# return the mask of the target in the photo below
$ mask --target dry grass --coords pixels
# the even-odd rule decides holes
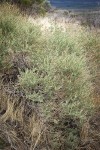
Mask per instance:
[[[27,111],[30,111],[25,109],[28,109],[23,105],[20,103],[19,105],[15,102],[19,100],[15,97],[10,96],[7,94],[2,90],[0,94],[0,109],[1,107],[0,114],[0,138],[3,138],[4,141],[8,143],[9,143],[8,146],[10,145],[12,148],[17,149],[23,150],[28,149],[32,150],[36,148],[38,144],[41,140],[41,137],[43,141],[43,139],[42,135],[45,129],[42,120],[40,123],[40,119],[36,117],[38,116],[34,114],[36,113],[35,112],[31,112],[33,113],[29,116],[27,116]]]

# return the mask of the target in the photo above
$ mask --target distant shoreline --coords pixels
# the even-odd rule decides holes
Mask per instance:
[[[61,8],[55,7],[51,5],[51,9],[54,10],[58,10],[67,11],[65,10],[72,11],[76,11],[74,12],[81,11],[81,12],[88,11],[100,11],[100,7],[88,8],[82,8],[84,9],[78,8],[67,8],[69,7],[65,8]]]
[[[87,12],[91,14],[92,13],[96,13],[100,12],[100,7],[98,8],[94,8],[80,9],[76,8],[78,9],[72,9],[68,8],[70,9],[66,8],[67,9],[63,8],[59,8],[52,6],[51,7],[50,11],[60,11],[65,12],[63,11],[76,12],[80,12],[87,13]]]
[[[51,5],[52,6],[53,6],[60,9],[75,9],[73,10],[77,9],[81,10],[85,9],[83,10],[90,9],[97,9],[95,8],[99,9],[100,7],[100,0],[74,0],[76,1],[70,0],[49,0],[49,1]]]

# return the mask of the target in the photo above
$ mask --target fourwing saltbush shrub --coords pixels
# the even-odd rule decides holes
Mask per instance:
[[[88,45],[88,49],[92,43],[93,44],[92,40],[87,39],[87,32],[84,28],[79,26],[76,28],[73,24],[68,27],[65,32],[64,32],[56,26],[54,31],[50,32],[51,31],[42,32],[40,26],[36,26],[28,22],[28,20],[20,15],[17,10],[16,7],[7,5],[0,7],[0,38],[0,62],[3,66],[3,69],[7,68],[9,71],[8,65],[10,61],[13,67],[15,62],[18,70],[19,70],[19,74],[15,83],[13,83],[13,87],[8,90],[13,89],[14,86],[17,92],[20,88],[20,93],[24,95],[24,99],[22,99],[21,107],[24,109],[23,113],[26,112],[26,106],[27,104],[27,109],[34,108],[38,110],[38,116],[41,117],[47,126],[47,132],[49,139],[50,149],[55,150],[61,149],[75,150],[79,143],[79,130],[82,126],[82,123],[87,120],[87,116],[90,116],[93,109],[92,96],[92,86],[90,72],[87,64],[87,60],[86,53],[87,55],[87,50],[84,43]],[[23,128],[24,132],[30,137],[30,131]],[[24,114],[22,116],[28,123],[27,119],[32,115],[28,115],[25,119]],[[20,102],[20,97],[18,94],[17,96]],[[90,43],[88,43],[84,40],[89,40]],[[30,125],[26,127],[30,130]],[[15,99],[14,103],[19,102]],[[99,42],[98,44],[98,51],[99,49]],[[7,56],[11,57],[9,60]],[[45,132],[43,136],[46,134]],[[32,132],[33,132],[33,127]]]

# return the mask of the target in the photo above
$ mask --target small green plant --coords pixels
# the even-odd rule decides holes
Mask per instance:
[[[32,4],[32,0],[20,0],[20,2],[22,5],[26,5],[27,6]]]

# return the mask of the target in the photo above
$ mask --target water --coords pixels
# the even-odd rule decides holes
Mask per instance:
[[[63,8],[66,9],[64,8],[71,9],[83,9],[96,8],[100,8],[100,0],[50,0],[51,5],[56,7],[59,8]]]

